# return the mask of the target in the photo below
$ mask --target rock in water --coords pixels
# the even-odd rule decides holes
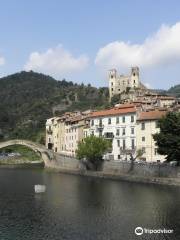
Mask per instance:
[[[46,186],[44,185],[35,185],[34,187],[35,193],[42,193],[46,191]]]

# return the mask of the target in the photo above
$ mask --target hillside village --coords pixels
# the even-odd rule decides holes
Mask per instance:
[[[165,156],[157,154],[157,148],[153,139],[153,134],[159,132],[158,121],[161,117],[165,116],[168,111],[180,111],[180,102],[178,98],[171,96],[163,95],[146,88],[140,81],[139,67],[133,67],[129,76],[119,75],[115,69],[109,71],[109,101],[112,101],[113,97],[119,98],[119,103],[114,105],[114,107],[98,111],[92,110],[83,111],[67,112],[60,116],[48,119],[46,123],[46,147],[60,154],[76,157],[76,151],[78,147],[78,142],[82,140],[89,135],[93,135],[107,139],[112,142],[112,147],[104,157],[107,160],[128,160],[129,157],[128,152],[135,154],[139,149],[143,149],[143,155],[137,159],[149,162],[161,162],[165,160]]]

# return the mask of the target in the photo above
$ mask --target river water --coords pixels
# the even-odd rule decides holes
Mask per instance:
[[[145,239],[171,239],[176,240],[180,239],[180,188],[174,187],[159,186],[115,181],[99,179],[48,172],[42,169],[0,169],[0,240],[61,240],[122,240]],[[163,228],[174,230],[174,233],[162,234],[149,234],[145,233],[140,236],[135,236],[134,229],[139,226],[143,228],[156,229]],[[34,184],[45,184],[47,188],[46,192],[42,194],[34,194]]]

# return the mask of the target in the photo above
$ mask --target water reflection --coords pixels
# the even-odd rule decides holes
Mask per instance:
[[[174,229],[175,234],[171,235],[149,235],[138,237],[138,239],[180,239],[180,189],[175,187],[170,187],[139,184],[98,179],[69,175],[51,173],[41,170],[10,170],[0,169],[0,229],[1,239],[20,239],[24,240],[29,239],[49,239],[69,239],[74,240],[89,239],[112,240],[137,239],[134,233],[135,227],[140,226],[148,228],[164,228]],[[42,194],[34,194],[34,184],[45,184],[48,190]]]

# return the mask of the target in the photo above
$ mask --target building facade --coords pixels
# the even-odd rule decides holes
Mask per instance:
[[[102,137],[108,140],[112,143],[112,148],[105,154],[104,158],[108,160],[130,160],[130,153],[136,156],[138,150],[143,150],[143,155],[139,157],[139,160],[150,162],[165,161],[165,156],[158,154],[156,145],[152,135],[159,132],[158,120],[168,112],[162,109],[149,110],[145,110],[138,104],[118,104],[116,107],[109,109],[99,111],[84,113],[77,112],[71,113],[66,113],[61,116],[48,119],[46,123],[46,147],[53,150],[55,152],[70,156],[75,156],[78,148],[78,143],[88,136],[93,135],[98,137]]]
[[[153,134],[157,133],[160,131],[158,123],[158,120],[164,116],[168,112],[164,111],[154,110],[155,111],[141,112],[138,114],[136,127],[137,133],[136,139],[137,141],[137,149],[142,149],[144,153],[143,154],[139,159],[142,160],[150,162],[154,162],[161,161],[159,162],[165,161],[165,156],[158,154],[157,149],[157,147],[153,138]]]
[[[139,68],[137,67],[133,67],[132,66],[130,75],[124,76],[126,75],[120,75],[118,74],[116,69],[113,69],[109,71],[109,93],[110,99],[115,95],[122,94],[120,93],[126,92],[127,88],[132,89],[139,88],[140,84],[139,77]]]
[[[46,148],[51,149],[55,152],[70,156],[75,156],[76,151],[78,147],[78,143],[84,138],[84,128],[87,127],[87,120],[86,120],[89,113],[71,112],[67,112],[61,116],[48,119],[46,123]]]
[[[93,112],[90,117],[90,127],[89,134],[90,134],[110,140],[112,143],[112,150],[105,157],[110,159],[113,160],[118,160],[130,157],[125,154],[124,155],[125,150],[131,150],[135,153],[136,143],[136,109],[134,105],[125,104],[121,106],[119,106],[119,107],[101,111]]]

